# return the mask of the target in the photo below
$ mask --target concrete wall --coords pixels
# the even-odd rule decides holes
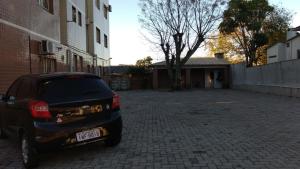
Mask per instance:
[[[267,93],[290,96],[300,97],[300,60],[291,60],[289,61],[279,62],[257,67],[246,68],[245,64],[237,64],[231,66],[231,88],[243,89],[260,92]]]

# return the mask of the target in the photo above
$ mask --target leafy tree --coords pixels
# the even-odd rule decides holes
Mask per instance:
[[[288,29],[289,29],[292,18],[292,13],[284,8],[278,6],[274,6],[274,10],[267,16],[263,24],[262,28],[268,39],[268,43],[265,45],[258,48],[256,52],[256,56],[255,63],[256,65],[260,65],[267,64],[267,48],[279,42],[283,42],[283,44],[286,40],[286,36]]]
[[[239,44],[242,48],[246,58],[246,65],[251,67],[256,61],[256,53],[257,49],[267,44],[268,40],[266,33],[263,32],[263,26],[266,19],[275,9],[271,6],[270,6],[267,0],[230,0],[228,5],[228,9],[224,11],[223,20],[220,25],[219,28],[220,31],[225,34],[234,34],[234,37]]]
[[[275,6],[274,5],[274,10],[267,16],[263,24],[263,32],[265,32],[268,38],[268,46],[274,45],[275,44],[279,42],[285,42],[286,40],[286,33],[288,30],[290,26],[292,18],[292,13],[284,8],[283,7]]]
[[[233,39],[231,34],[227,35],[220,33],[218,33],[215,38],[208,40],[207,45],[208,51],[210,56],[214,56],[216,52],[217,53],[224,53],[224,55],[225,59],[229,61],[231,63],[236,64],[234,63],[239,63],[244,61],[242,54],[242,50],[239,46],[234,40],[234,37]]]
[[[216,24],[221,18],[223,11],[223,7],[225,4],[224,0],[157,0],[140,0],[141,12],[139,19],[142,26],[148,33],[148,39],[163,52],[165,59],[169,77],[172,82],[171,86],[174,89],[180,89],[181,85],[181,68],[197,50],[207,37],[210,32],[215,29]]]
[[[149,71],[149,70],[144,67],[140,67],[134,66],[133,67],[129,67],[128,72],[126,73],[131,74],[137,74],[144,75],[150,72]]]
[[[147,57],[143,59],[137,60],[136,65],[138,67],[143,67],[147,68],[152,64],[152,60],[154,60],[149,56],[147,56]]]
[[[127,73],[132,74],[146,74],[150,72],[149,68],[152,63],[152,59],[153,60],[150,56],[147,56],[147,57],[136,61],[136,65],[129,68]]]
[[[259,47],[256,51],[256,55],[255,64],[258,65],[263,65],[267,64],[267,51],[268,45],[266,45]]]
[[[290,25],[291,20],[292,18],[292,14],[287,10],[281,7],[276,6],[272,6],[273,10],[267,14],[264,20],[263,20],[260,32],[262,34],[267,38],[267,43],[261,46],[257,46],[257,48],[252,52],[251,52],[253,57],[254,57],[252,60],[254,64],[259,65],[266,64],[267,62],[267,48],[279,42],[285,42],[286,38],[286,33]],[[223,45],[225,49],[223,50],[227,55],[224,56],[228,56],[228,53],[231,54],[237,52],[237,56],[241,53],[248,54],[245,52],[241,52],[240,49],[244,49],[242,47],[244,41],[243,38],[242,32],[239,31],[243,29],[235,28],[233,33],[228,33],[225,35],[223,35],[220,37],[226,36],[226,39],[223,38],[222,43],[231,43],[235,44],[236,48],[231,48],[227,45]],[[251,22],[250,18],[247,22]],[[228,57],[230,61],[232,61],[233,60]],[[222,47],[223,46],[219,47],[222,51]],[[251,39],[247,38],[246,41]]]

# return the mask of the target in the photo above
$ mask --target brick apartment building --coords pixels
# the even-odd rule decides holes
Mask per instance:
[[[0,93],[4,93],[12,82],[21,75],[32,73],[43,73],[67,71],[78,71],[93,72],[101,76],[104,67],[110,65],[109,46],[109,20],[108,13],[112,10],[107,0],[49,0],[2,0],[0,3]],[[101,18],[96,24],[92,21]],[[94,8],[98,10],[93,12]]]

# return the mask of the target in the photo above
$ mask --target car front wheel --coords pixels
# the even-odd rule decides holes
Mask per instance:
[[[7,136],[4,131],[3,128],[0,127],[0,139],[4,139],[8,137]]]
[[[21,138],[21,148],[23,163],[25,167],[27,169],[36,167],[38,164],[37,156],[37,152],[36,148],[35,148],[33,143],[29,136],[25,133],[24,133]]]

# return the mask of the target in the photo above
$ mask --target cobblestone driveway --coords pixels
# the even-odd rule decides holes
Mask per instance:
[[[179,169],[184,168],[189,169],[194,168],[213,169],[220,168],[224,169],[235,168],[271,168],[300,168],[300,99],[228,90],[206,90],[201,91],[191,91],[170,93],[166,92],[140,91],[120,92],[122,99],[124,125],[123,140],[119,146],[114,148],[106,148],[100,143],[41,155],[40,168],[65,168],[92,169],[96,168],[107,169]],[[0,143],[0,168],[21,168],[20,157],[16,143],[2,139]]]

